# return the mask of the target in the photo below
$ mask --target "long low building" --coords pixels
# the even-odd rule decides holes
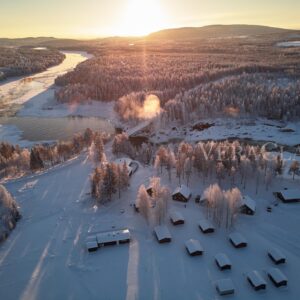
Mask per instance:
[[[299,202],[300,200],[300,189],[286,189],[279,191],[277,194],[279,199],[286,203]]]
[[[127,229],[121,229],[123,230],[118,230],[102,232],[95,235],[97,240],[98,246],[102,246],[113,245],[118,243],[123,244],[121,243],[126,243],[130,242],[130,231]]]

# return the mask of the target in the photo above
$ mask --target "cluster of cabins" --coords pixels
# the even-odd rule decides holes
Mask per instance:
[[[256,270],[254,270],[245,275],[252,288],[256,291],[266,289],[267,284],[261,273]],[[278,268],[272,267],[267,272],[268,277],[276,287],[286,286],[288,281],[286,276]],[[204,252],[204,248],[198,239],[190,239],[185,241],[184,245],[189,255],[192,256],[202,255]],[[231,278],[218,280],[216,283],[216,289],[220,295],[225,295],[234,293],[235,289]],[[172,241],[172,237],[168,228],[166,225],[159,225],[154,228],[154,232],[158,242],[161,243],[167,243]],[[216,264],[220,271],[232,269],[232,264],[228,256],[224,253],[217,253],[214,258]],[[247,247],[248,244],[243,235],[237,232],[229,234],[228,238],[233,247],[238,249]],[[269,250],[267,254],[269,257],[276,265],[281,264],[286,262],[286,256],[279,250],[275,248]],[[206,234],[215,232],[215,228],[210,221],[203,219],[198,222],[198,226],[202,233]],[[185,224],[185,221],[181,213],[177,211],[170,212],[170,220],[173,225]]]

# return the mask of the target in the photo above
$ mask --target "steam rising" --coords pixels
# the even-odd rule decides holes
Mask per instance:
[[[162,110],[160,104],[160,99],[156,95],[152,94],[147,95],[144,93],[132,93],[127,95],[120,98],[116,104],[114,108],[122,120],[127,121],[132,121],[152,119],[153,118],[160,114]]]
[[[145,100],[142,107],[141,106],[139,110],[138,117],[141,119],[149,119],[153,118],[159,114],[161,110],[159,98],[155,95],[148,95]]]

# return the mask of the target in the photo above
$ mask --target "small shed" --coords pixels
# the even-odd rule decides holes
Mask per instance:
[[[268,275],[268,276],[272,282],[273,282],[276,287],[286,286],[288,282],[288,280],[286,276],[277,268],[272,268],[267,271]]]
[[[253,288],[257,291],[262,289],[266,289],[266,282],[258,271],[254,270],[247,274],[247,279]]]
[[[97,250],[98,248],[98,244],[96,238],[96,236],[91,236],[87,238],[86,241],[86,247],[89,252],[93,252]]]
[[[202,255],[203,253],[203,248],[199,241],[199,240],[194,239],[190,239],[185,242],[185,246],[190,256]]]
[[[275,264],[279,264],[287,262],[286,261],[286,257],[279,249],[275,248],[268,250],[268,255]]]
[[[154,228],[154,232],[159,243],[164,243],[171,242],[171,235],[168,229],[165,225],[159,225]]]
[[[234,286],[232,280],[229,278],[225,279],[221,279],[216,282],[216,289],[220,295],[224,295],[233,294],[234,292]]]
[[[177,225],[184,224],[185,222],[185,220],[181,213],[177,211],[172,211],[170,214],[170,219],[173,225]]]
[[[280,199],[284,202],[286,203],[299,202],[300,200],[300,189],[286,189],[279,191],[277,194],[279,198]]]
[[[122,244],[125,243],[129,243],[130,241],[130,233],[128,229],[121,229],[123,230],[118,230],[103,232],[99,233],[96,235],[98,246],[102,246],[115,245],[118,243]]]
[[[246,195],[247,196],[243,196],[241,201],[240,212],[246,214],[250,215],[254,215],[256,210],[256,203],[253,199]]]
[[[215,261],[220,270],[224,270],[231,269],[232,264],[231,263],[229,259],[226,254],[222,253],[217,253],[219,254],[215,255]]]
[[[242,248],[247,246],[247,242],[245,238],[239,233],[238,232],[234,232],[229,235],[229,239],[232,244],[235,248]]]
[[[190,199],[191,195],[192,195],[190,190],[187,186],[183,185],[180,185],[180,186],[176,188],[172,195],[172,199],[176,201],[186,202]]]
[[[211,222],[205,219],[203,219],[198,222],[198,225],[200,229],[203,233],[211,233],[215,231],[215,227],[211,224]]]

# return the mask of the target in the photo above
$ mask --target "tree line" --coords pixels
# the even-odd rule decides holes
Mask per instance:
[[[26,148],[22,148],[17,145],[15,146],[5,142],[0,142],[0,178],[20,176],[33,172],[49,168],[67,160],[78,154],[85,149],[92,148],[96,156],[99,147],[103,147],[103,141],[105,142],[109,139],[109,135],[95,132],[88,128],[82,133],[75,134],[71,141],[61,141],[51,144],[34,145],[31,149]]]

